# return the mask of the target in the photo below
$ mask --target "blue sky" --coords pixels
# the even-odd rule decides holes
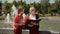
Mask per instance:
[[[54,3],[56,1],[54,0],[50,0],[50,3]]]
[[[23,0],[23,1],[26,1],[26,3],[40,2],[40,0]],[[55,0],[50,0],[50,3],[54,3]],[[7,0],[8,2],[12,2],[13,0]],[[2,2],[5,2],[6,0],[2,0]],[[15,0],[18,1],[18,0]],[[1,1],[1,0],[0,0]]]

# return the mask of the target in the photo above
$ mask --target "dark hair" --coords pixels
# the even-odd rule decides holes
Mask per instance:
[[[18,14],[23,11],[23,7],[20,7],[18,10],[17,14],[18,12]]]

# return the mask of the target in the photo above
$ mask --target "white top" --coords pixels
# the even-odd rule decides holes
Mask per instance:
[[[33,17],[30,13],[29,19],[34,20],[36,20],[36,16]]]

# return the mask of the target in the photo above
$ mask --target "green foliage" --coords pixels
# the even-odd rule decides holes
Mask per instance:
[[[2,8],[2,1],[0,1],[0,17],[2,14],[1,15]]]
[[[45,16],[45,14],[49,13],[48,12],[48,8],[50,4],[49,1],[50,0],[41,0],[40,4],[41,2],[41,7],[42,15]]]
[[[12,3],[7,3],[7,0],[4,4],[6,5],[4,5],[5,7],[4,8],[6,13],[10,13],[11,12],[11,8],[14,3],[15,7],[16,6],[17,9],[20,5],[24,6],[25,10],[24,12],[27,14],[28,12],[29,14],[29,9],[30,5],[35,5],[33,6],[37,9],[36,10],[38,13],[43,15],[44,17],[46,13],[47,14],[49,14],[53,15],[51,14],[57,15],[55,14],[60,14],[60,1],[56,0],[55,1],[55,3],[49,3],[49,0],[41,0],[40,3],[32,2],[34,3],[27,4],[26,1],[25,1],[22,0],[17,2],[15,1],[14,0],[12,5]]]
[[[7,1],[6,1],[4,6],[4,10],[6,14],[11,12],[12,3],[11,5],[11,3],[7,3]]]

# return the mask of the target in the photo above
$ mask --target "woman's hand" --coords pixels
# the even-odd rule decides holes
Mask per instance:
[[[35,22],[31,22],[32,25],[39,25]]]
[[[25,26],[25,24],[21,24],[24,26]]]
[[[19,26],[21,24],[14,23],[15,26]]]
[[[35,25],[28,24],[29,27],[33,27]]]

